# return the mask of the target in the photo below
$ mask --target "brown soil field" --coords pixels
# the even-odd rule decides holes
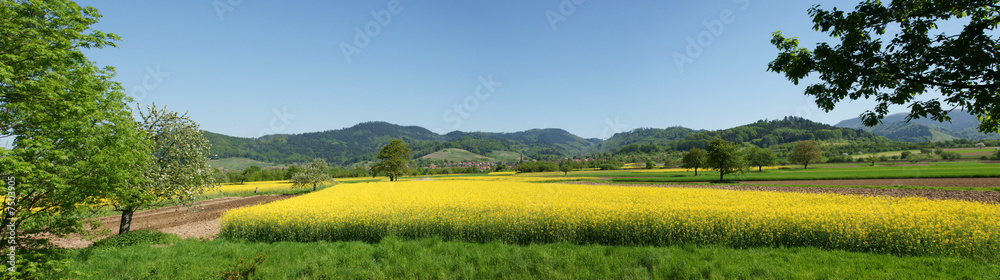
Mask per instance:
[[[891,186],[895,185],[908,186],[952,187],[1000,187],[1000,178],[927,178],[923,179],[861,179],[839,180],[808,180],[786,181],[746,181],[741,183],[747,184],[768,186],[769,185],[825,185],[848,186]]]
[[[252,206],[293,197],[296,195],[260,195],[247,197],[225,197],[212,199],[199,202],[196,206],[190,210],[184,206],[173,206],[136,212],[133,216],[131,230],[152,229],[163,232],[175,234],[183,238],[197,238],[214,239],[219,231],[219,219],[224,212],[231,209]],[[64,248],[81,248],[89,246],[94,242],[75,236],[68,238],[53,238],[49,240],[55,245]],[[98,217],[103,229],[109,229],[111,234],[117,233],[120,222],[120,215]]]

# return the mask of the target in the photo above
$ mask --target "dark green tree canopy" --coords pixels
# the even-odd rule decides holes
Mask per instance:
[[[706,156],[706,161],[705,162],[707,166],[720,172],[720,182],[724,182],[724,175],[743,171],[745,167],[745,160],[739,146],[733,143],[718,138],[710,141]]]
[[[707,151],[697,148],[691,148],[688,152],[683,155],[682,160],[682,167],[687,168],[693,168],[695,172],[696,177],[698,168],[706,167],[707,155]]]
[[[808,86],[804,94],[815,96],[817,105],[823,110],[830,111],[843,99],[874,99],[879,103],[872,109],[860,115],[866,126],[874,126],[889,113],[889,105],[907,105],[911,110],[906,120],[928,117],[937,121],[949,121],[948,112],[954,109],[964,110],[980,118],[980,132],[997,132],[1000,127],[1000,50],[996,28],[1000,20],[1000,1],[908,0],[896,0],[886,5],[880,1],[869,1],[861,2],[851,13],[836,9],[825,10],[816,5],[809,10],[816,30],[827,34],[839,41],[839,45],[820,43],[812,50],[800,47],[798,39],[785,37],[780,31],[774,33],[771,41],[781,52],[768,66],[769,70],[783,74],[795,84],[810,74],[816,73],[823,82]],[[944,99],[915,100],[916,96],[930,91],[939,91]],[[962,30],[941,30],[939,23],[964,23]]]
[[[371,167],[371,169],[373,176],[383,175],[389,177],[390,181],[394,181],[400,176],[407,174],[409,171],[409,165],[412,151],[401,139],[394,139],[381,149],[376,159],[382,160]]]

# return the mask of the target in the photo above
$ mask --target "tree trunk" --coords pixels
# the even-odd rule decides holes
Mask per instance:
[[[724,181],[723,182],[724,175],[725,174],[723,170],[720,170],[720,181],[718,182],[723,183]]]
[[[134,211],[134,207],[128,207],[121,210],[122,214],[121,216],[119,234],[123,234],[129,232]]]
[[[317,185],[317,183],[313,183],[313,191],[316,191]]]
[[[808,167],[808,162],[805,162],[804,165],[804,169],[807,169]]]
[[[759,172],[762,172],[762,166],[759,166]]]
[[[695,174],[693,175],[697,176],[699,174],[697,172],[698,168],[696,167],[694,168]]]

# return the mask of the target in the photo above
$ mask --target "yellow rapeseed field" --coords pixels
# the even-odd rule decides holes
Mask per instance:
[[[232,193],[253,192],[256,190],[259,192],[282,190],[288,190],[292,188],[292,183],[288,180],[279,180],[275,181],[266,181],[246,182],[241,185],[238,183],[226,183],[221,186],[218,191],[224,193]]]
[[[520,244],[564,241],[584,244],[659,245],[684,243],[721,244],[736,247],[765,246],[811,246],[823,248],[911,255],[949,255],[995,259],[1000,248],[1000,206],[972,202],[901,198],[683,188],[630,187],[528,182],[546,179],[510,176],[443,178],[421,181],[364,183],[342,185],[287,200],[226,212],[221,219],[221,237],[272,242],[279,241],[354,240],[378,241],[384,236],[423,237],[436,235],[449,239],[479,242],[500,241]]]

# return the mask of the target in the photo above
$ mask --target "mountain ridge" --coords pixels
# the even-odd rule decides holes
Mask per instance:
[[[886,116],[879,125],[871,127],[865,127],[859,117],[841,121],[833,126],[851,128],[864,130],[880,136],[886,137],[892,140],[910,142],[937,142],[955,139],[979,140],[986,139],[1000,139],[1000,134],[995,133],[987,134],[978,131],[979,119],[965,111],[954,111],[949,114],[951,122],[938,122],[927,118],[915,119],[906,122],[907,113],[899,113]]]

